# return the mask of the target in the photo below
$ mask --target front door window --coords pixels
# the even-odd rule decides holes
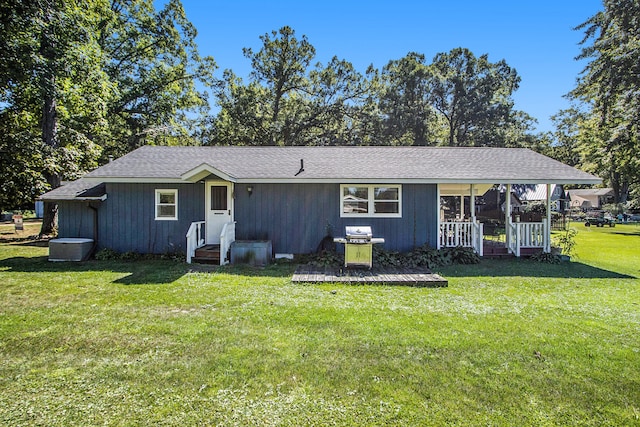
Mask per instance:
[[[227,188],[226,184],[225,186],[211,186],[211,198],[210,196],[211,202],[210,209],[214,211],[223,211],[228,209],[227,204]]]

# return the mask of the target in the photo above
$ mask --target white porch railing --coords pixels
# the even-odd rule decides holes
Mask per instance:
[[[204,232],[205,228],[205,221],[192,222],[186,234],[187,244],[186,262],[190,263],[195,254],[195,250],[205,245],[205,236]]]
[[[546,218],[541,222],[510,222],[507,226],[509,232],[507,240],[508,249],[518,257],[520,257],[522,248],[541,248],[546,252],[550,252],[550,239],[549,241],[550,232]]]
[[[483,224],[478,222],[441,222],[440,225],[439,240],[440,238],[439,247],[455,247],[459,246],[466,247],[470,247],[474,249],[478,255],[483,256]]]
[[[220,265],[224,265],[229,263],[229,259],[227,257],[231,245],[235,240],[236,222],[232,221],[224,224],[220,236]]]

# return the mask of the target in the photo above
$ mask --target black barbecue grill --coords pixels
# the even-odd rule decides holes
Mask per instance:
[[[372,267],[372,248],[373,244],[384,243],[384,238],[372,238],[372,231],[370,226],[345,226],[345,237],[341,238],[334,238],[334,242],[345,244],[345,260],[344,267],[357,266]]]

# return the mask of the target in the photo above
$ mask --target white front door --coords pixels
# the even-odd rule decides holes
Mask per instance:
[[[220,244],[220,234],[224,225],[233,220],[232,193],[232,188],[231,183],[222,181],[207,181],[205,187],[206,194],[205,198],[206,220],[206,244]]]

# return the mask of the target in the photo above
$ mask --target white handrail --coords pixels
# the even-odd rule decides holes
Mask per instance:
[[[519,224],[509,221],[506,226],[507,230],[507,246],[509,251],[513,253],[516,257],[520,257],[520,251],[519,238],[520,228],[516,225]]]
[[[544,247],[544,240],[545,242],[544,233],[544,223],[540,222],[541,223],[517,223],[520,227],[520,247],[533,248],[539,248]]]
[[[440,247],[455,247],[460,246],[473,248],[481,257],[483,253],[483,224],[476,222],[467,222],[455,221],[453,222],[440,222],[440,228],[439,239]]]
[[[186,262],[190,264],[192,259],[195,255],[195,251],[200,247],[204,246],[205,241],[204,236],[204,229],[205,221],[199,221],[191,223],[191,224],[186,234],[187,244],[186,258]]]
[[[484,243],[483,240],[483,223],[479,222],[473,222],[474,226],[475,240],[475,248],[474,248],[477,254],[481,257],[483,256]]]
[[[550,250],[549,226],[547,220],[540,222],[510,222],[508,226],[511,232],[509,234],[508,247],[510,251],[519,257],[521,248],[542,248],[545,252],[549,252]]]
[[[546,218],[542,220],[543,224],[543,251],[549,253],[551,252],[551,222]]]
[[[227,256],[231,245],[235,240],[235,236],[236,222],[232,221],[224,224],[220,236],[220,265],[224,265],[230,262]]]

